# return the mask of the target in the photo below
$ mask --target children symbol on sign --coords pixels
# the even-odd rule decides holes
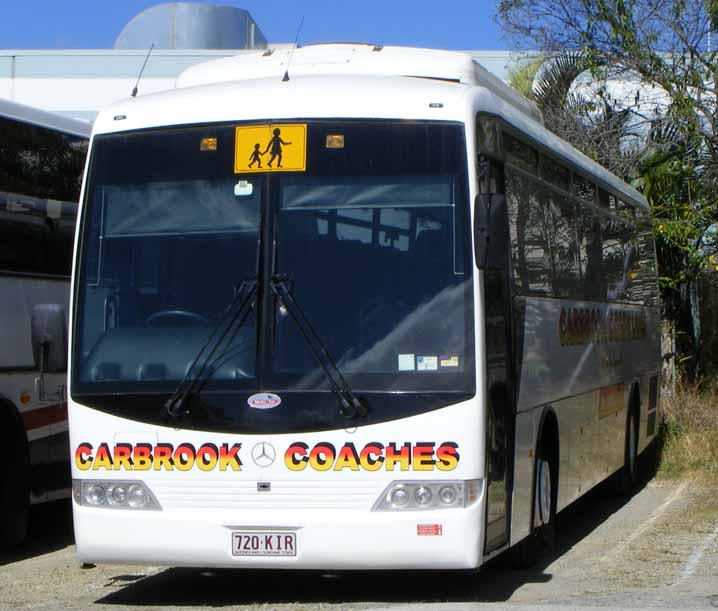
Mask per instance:
[[[250,162],[247,167],[251,168],[256,162],[258,164],[258,168],[262,168],[261,157],[264,153],[260,152],[260,143],[256,143],[254,146],[254,149],[250,156]]]
[[[290,145],[293,143],[283,141],[280,136],[281,132],[280,128],[275,128],[273,131],[273,135],[269,142],[265,151],[260,154],[265,154],[271,150],[271,156],[268,162],[268,167],[272,167],[272,164],[275,159],[278,159],[277,167],[282,168],[282,145]]]

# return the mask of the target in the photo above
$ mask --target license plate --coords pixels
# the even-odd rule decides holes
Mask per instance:
[[[296,533],[280,532],[232,532],[232,552],[233,556],[296,556]]]

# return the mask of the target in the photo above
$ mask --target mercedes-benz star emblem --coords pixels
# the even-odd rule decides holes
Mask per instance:
[[[273,446],[266,442],[259,442],[252,448],[251,456],[255,464],[260,467],[269,467],[275,460],[276,456],[276,452]]]

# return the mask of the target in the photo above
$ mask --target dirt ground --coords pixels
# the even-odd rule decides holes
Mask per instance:
[[[530,570],[511,570],[500,557],[477,573],[353,573],[216,571],[118,566],[81,567],[74,556],[70,501],[33,508],[31,526],[33,534],[27,546],[12,555],[0,556],[0,609],[69,609],[118,610],[156,607],[185,610],[213,607],[260,610],[415,609],[533,608],[540,606],[624,608],[682,608],[713,609],[718,607],[718,502],[712,490],[701,490],[692,482],[661,482],[653,480],[628,501],[608,497],[601,487],[560,513],[556,549]]]

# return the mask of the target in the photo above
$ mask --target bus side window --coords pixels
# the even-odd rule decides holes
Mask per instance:
[[[601,233],[601,222],[599,213],[593,205],[581,203],[578,224],[578,235],[581,272],[582,298],[590,300],[601,301],[606,300],[606,288],[603,267],[603,255]]]
[[[619,213],[619,202],[615,196],[600,189],[599,194],[599,201],[609,213],[601,215],[601,227],[603,250],[602,254],[604,270],[607,286],[607,301],[623,301],[627,299],[627,289],[630,282],[630,276],[633,254],[633,238],[635,231],[635,224],[628,222],[626,216]]]
[[[552,292],[555,297],[574,298],[581,297],[579,266],[578,259],[578,247],[576,231],[577,217],[575,204],[567,198],[552,192],[544,205],[548,207],[550,211],[548,215],[549,224],[548,229],[551,241],[552,261],[551,267],[552,273]]]
[[[549,230],[544,218],[544,210],[541,203],[540,187],[535,179],[507,164],[506,169],[506,186],[511,246],[514,289],[520,294],[549,295],[551,291],[551,251]]]
[[[646,305],[655,307],[659,305],[659,301],[658,286],[656,280],[657,275],[655,245],[651,214],[638,209],[637,214],[637,232],[636,236],[638,251],[638,255],[642,302]]]
[[[46,273],[48,227],[45,221],[45,215],[39,209],[43,201],[28,197],[16,196],[10,194],[0,194],[0,237],[2,245],[0,252],[0,270],[19,273]]]
[[[507,164],[506,169],[506,186],[512,247],[512,263],[515,288],[519,293],[546,296],[577,297],[581,293],[576,230],[577,216],[575,204],[567,197],[561,195],[540,181]]]

